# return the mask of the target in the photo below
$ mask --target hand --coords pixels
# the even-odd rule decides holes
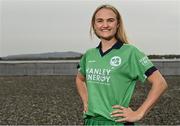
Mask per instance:
[[[88,105],[87,104],[83,104],[84,109],[83,107],[83,113],[87,112],[88,110]]]
[[[133,111],[130,107],[126,108],[122,106],[118,105],[115,105],[111,107],[118,110],[114,110],[111,114],[111,117],[123,117],[120,119],[114,121],[118,122],[135,122],[141,120],[143,118],[143,114],[141,114],[141,113],[137,111]]]

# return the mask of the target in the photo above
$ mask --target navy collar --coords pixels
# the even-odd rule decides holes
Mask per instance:
[[[99,45],[95,48],[99,49],[99,51],[101,55],[102,56],[106,55],[108,53],[113,49],[119,49],[123,46],[123,42],[118,40],[112,47],[103,53],[101,48],[102,46],[100,41]]]

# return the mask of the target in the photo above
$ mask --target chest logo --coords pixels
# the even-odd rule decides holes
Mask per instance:
[[[121,63],[121,58],[119,56],[115,56],[111,58],[110,63],[111,65],[115,67],[120,65]]]

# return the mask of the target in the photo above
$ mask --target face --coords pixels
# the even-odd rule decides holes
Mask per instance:
[[[104,8],[102,9],[101,9],[96,13],[95,18],[94,29],[97,35],[100,39],[110,40],[116,37],[115,36],[115,35],[117,31],[118,25],[116,17],[116,15],[113,11],[109,9]]]

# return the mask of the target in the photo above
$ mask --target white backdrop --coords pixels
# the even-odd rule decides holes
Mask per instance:
[[[95,38],[96,39],[91,40],[89,36],[89,32],[90,22],[92,14],[96,7],[104,3],[112,4],[119,10],[123,17],[127,33],[132,43],[142,50],[147,54],[180,54],[180,0],[106,0],[102,1],[92,0],[1,0],[0,5],[0,10],[1,20],[0,27],[1,31],[0,38],[0,57],[9,55],[22,54],[50,52],[74,51],[82,53],[89,48],[95,47],[98,44],[99,40]]]

